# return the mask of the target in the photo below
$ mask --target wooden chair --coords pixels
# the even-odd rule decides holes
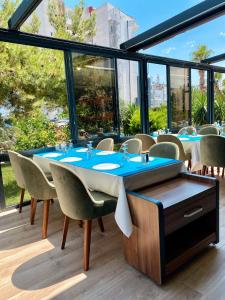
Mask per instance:
[[[174,159],[178,160],[179,158],[179,148],[175,143],[167,142],[163,142],[156,144],[151,147],[149,153],[150,156],[157,157]]]
[[[132,139],[130,139],[124,142],[121,146],[120,151],[123,149],[123,145],[127,144],[128,153],[137,153],[137,154],[141,153],[142,149],[142,141],[140,139],[134,138]]]
[[[136,134],[135,137],[136,138],[141,140],[142,142],[142,151],[145,152],[149,151],[149,150],[151,147],[152,146],[156,144],[155,140],[149,135],[145,134]]]
[[[31,159],[27,158],[23,156],[19,156],[19,162],[22,172],[26,188],[31,196],[31,210],[30,221],[33,226],[35,217],[37,202],[37,200],[43,200],[44,204],[43,218],[42,231],[42,237],[43,239],[47,237],[48,220],[49,214],[49,205],[52,199],[57,197],[56,192],[54,184],[48,180],[46,176],[40,167]]]
[[[113,151],[114,149],[114,140],[111,138],[107,138],[102,140],[101,140],[96,147],[96,149],[106,151]]]
[[[19,158],[17,157],[21,156],[20,154],[14,151],[8,150],[8,153],[10,161],[13,171],[17,184],[20,189],[20,194],[19,209],[19,213],[21,213],[24,199],[25,189],[25,184],[22,171],[19,162]]]
[[[60,206],[65,216],[64,221],[63,236],[61,248],[64,249],[65,246],[68,229],[70,219],[78,220],[82,220],[84,227],[83,263],[84,272],[89,269],[89,261],[91,237],[92,221],[93,219],[97,219],[101,230],[104,231],[104,225],[103,227],[102,217],[115,211],[117,200],[113,197],[103,193],[94,191],[94,192],[89,191],[82,179],[72,170],[65,166],[55,163],[50,163],[51,170],[57,193]]]

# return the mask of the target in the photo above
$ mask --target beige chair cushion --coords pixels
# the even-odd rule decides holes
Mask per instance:
[[[111,138],[107,138],[102,140],[101,140],[96,147],[96,149],[106,151],[113,151],[114,149],[114,140]]]
[[[136,134],[135,137],[136,138],[141,140],[142,142],[142,151],[149,151],[150,147],[155,144],[156,144],[155,140],[149,135],[145,134]]]
[[[150,148],[149,155],[155,157],[167,158],[174,159],[178,160],[179,158],[179,148],[175,143],[167,142],[162,142],[154,145]]]
[[[179,148],[179,160],[186,161],[184,160],[190,159],[189,156],[190,158],[189,154],[186,154],[184,150],[183,146],[181,142],[176,136],[168,134],[162,135],[164,134],[157,136],[157,141],[158,143],[163,142],[171,142],[176,144]]]
[[[43,200],[47,200],[51,199],[56,198],[56,191],[53,183],[48,181],[48,180],[41,168],[36,164],[33,160],[23,156],[19,156],[19,162],[21,169],[23,173],[23,177],[25,182],[25,186],[29,193],[31,197],[36,199]]]
[[[21,156],[20,154],[14,151],[8,150],[8,154],[10,159],[10,161],[15,177],[17,184],[20,188],[25,189],[25,182],[23,177],[23,173],[20,166],[19,162],[19,158],[17,157]]]
[[[128,153],[137,153],[137,154],[141,153],[142,149],[142,141],[140,139],[134,138],[132,139],[130,139],[124,142],[121,146],[120,151],[123,149],[123,145],[125,145],[126,144],[128,148]]]

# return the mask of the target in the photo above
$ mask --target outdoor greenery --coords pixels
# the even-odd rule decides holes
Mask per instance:
[[[64,62],[63,52],[35,47],[0,42],[0,58],[1,62],[0,79],[0,105],[3,111],[8,111],[9,115],[7,121],[11,126],[10,130],[4,123],[0,123],[0,147],[6,149],[14,146],[17,149],[26,149],[37,148],[53,144],[64,139],[68,139],[68,128],[59,128],[47,118],[44,111],[48,110],[52,111],[59,107],[63,110],[63,116],[68,118],[68,114]],[[83,41],[93,37],[95,33],[95,16],[94,12],[87,20],[82,19],[85,7],[84,1],[82,0],[67,14],[64,6],[57,1],[51,0],[49,3],[49,19],[51,24],[55,30],[53,36],[68,39],[79,41]],[[0,0],[0,27],[7,27],[7,21],[21,1],[14,0]],[[29,21],[22,26],[22,31],[33,33],[38,33],[40,26],[40,20],[34,12]],[[68,31],[68,17],[71,21],[71,27]],[[11,132],[14,132],[12,140],[11,138]]]
[[[20,194],[20,190],[17,185],[16,182],[13,172],[12,167],[9,165],[2,165],[2,172],[3,178],[4,190],[6,201],[7,206],[10,206],[15,205],[19,203]],[[28,193],[28,192],[25,192],[25,196],[24,199],[29,201],[30,197]]]

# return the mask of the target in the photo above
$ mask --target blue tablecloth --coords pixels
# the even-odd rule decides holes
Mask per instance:
[[[57,157],[46,157],[46,153],[36,154],[36,156],[43,157],[57,161],[59,161],[64,158],[69,157],[78,157],[83,159],[81,161],[71,162],[64,162],[67,164],[73,165],[79,167],[93,170],[93,166],[104,163],[110,163],[119,164],[120,166],[119,168],[112,170],[94,170],[96,171],[110,174],[124,177],[136,174],[142,172],[157,168],[159,167],[166,166],[178,163],[179,161],[172,159],[151,157],[149,162],[145,164],[138,162],[134,162],[129,160],[125,160],[122,153],[117,152],[113,154],[107,155],[99,155],[95,154],[102,151],[98,150],[93,150],[92,157],[88,160],[86,152],[77,152],[75,151],[83,148],[76,148],[65,153],[54,152],[61,155]],[[128,158],[131,158],[139,156],[138,154],[128,154]]]
[[[185,135],[177,135],[178,138],[183,142],[191,142],[200,141],[202,137],[202,136]]]

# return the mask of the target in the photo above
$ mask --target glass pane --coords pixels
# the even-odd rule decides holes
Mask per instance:
[[[221,123],[225,121],[225,73],[215,73],[214,82],[214,120]]]
[[[148,94],[149,116],[149,123],[151,132],[167,128],[167,85],[166,66],[157,64],[149,63],[148,66]]]
[[[208,122],[208,118],[207,97],[207,71],[201,70],[192,69],[191,72],[191,79],[192,85],[191,83],[192,89],[192,121],[193,125],[198,126],[209,123]]]
[[[110,136],[114,136],[116,133],[116,115],[114,107],[114,74],[115,72],[112,59],[108,58],[94,56],[81,54],[73,53],[73,63],[75,82],[75,89],[76,109],[77,117],[78,139],[81,140],[95,139],[99,137]]]
[[[172,119],[172,128],[174,129],[178,129],[188,125],[189,123],[190,110],[189,95],[189,68],[170,67],[170,91]]]
[[[60,51],[0,42],[1,58],[0,95],[1,100],[0,105],[0,146],[1,150],[6,150],[10,149],[18,151],[35,149],[54,145],[59,142],[66,141],[70,138],[69,133],[69,125],[66,86],[63,51]],[[4,164],[2,167],[3,179],[6,202],[6,206],[18,204],[19,192],[10,164]],[[27,193],[24,199],[29,200]]]
[[[138,62],[126,60],[119,59],[117,60],[118,70],[118,77],[119,99],[120,121],[120,130],[121,136],[125,136],[134,135],[137,133],[141,132],[141,128],[140,105],[139,80],[139,66]]]

